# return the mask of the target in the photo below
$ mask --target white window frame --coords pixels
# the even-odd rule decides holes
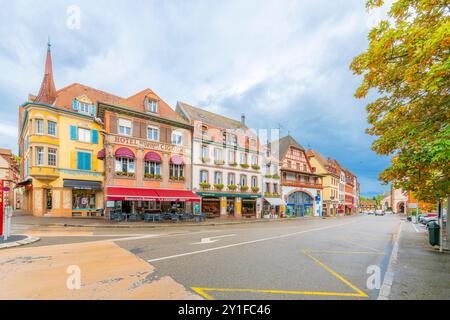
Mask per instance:
[[[149,99],[147,103],[147,109],[149,112],[156,113],[158,112],[158,101],[156,100]]]
[[[135,173],[135,166],[134,159],[131,159],[122,157],[118,157],[116,158],[115,159],[115,172],[120,172]],[[124,164],[126,168],[125,172],[124,169]]]
[[[228,163],[235,163],[236,161],[236,151],[232,150],[229,150],[228,153]]]
[[[229,172],[231,173],[228,173],[227,177],[227,181],[228,185],[235,185],[236,183],[236,175],[237,174]]]
[[[120,135],[127,136],[131,136],[132,134],[132,121],[127,119],[120,119],[122,118],[118,119],[118,130]]]
[[[45,134],[44,133],[44,120],[42,119],[35,119],[35,133],[41,135]],[[39,124],[41,125],[38,125]]]
[[[147,129],[147,139],[153,141],[159,141],[159,128],[154,126],[148,126]],[[152,133],[150,136],[149,133],[152,132]],[[155,138],[155,134],[156,132],[156,136]]]
[[[88,114],[90,114],[90,111],[91,105],[87,103],[78,101],[78,109],[79,113]]]
[[[209,147],[206,145],[201,145],[201,151],[200,149],[201,154],[201,158],[209,158]]]
[[[202,183],[208,183],[209,179],[209,174],[207,170],[200,170],[199,175],[199,182]],[[205,179],[202,178],[207,178]]]
[[[258,187],[258,177],[256,176],[252,176],[251,179],[251,187]]]
[[[48,166],[56,167],[57,165],[57,149],[55,148],[48,148],[47,151],[47,160]],[[54,163],[52,162],[51,164],[52,157],[54,157]]]
[[[57,123],[54,121],[48,120],[47,123],[47,133],[48,135],[56,137],[57,135]],[[50,130],[50,124],[54,124],[54,133],[51,133]]]
[[[181,132],[177,131],[173,131],[171,137],[171,141],[173,145],[182,145],[183,139],[183,134]]]
[[[215,161],[219,161],[223,160],[223,153],[222,149],[218,148],[215,148],[214,151],[214,159]]]
[[[256,155],[252,155],[251,160],[251,164],[254,165],[258,165],[258,156]]]
[[[91,143],[92,136],[91,131],[90,129],[82,128],[83,127],[78,127],[77,130],[78,141],[89,143]]]
[[[222,184],[223,182],[223,176],[222,172],[218,171],[215,171],[214,174],[214,184]]]
[[[161,173],[161,165],[159,162],[151,161],[144,161],[144,173],[158,175],[162,174]]]
[[[36,166],[37,164],[39,166],[44,165],[44,158],[45,156],[44,151],[44,147],[40,146],[36,146],[35,148],[36,158]]]
[[[248,157],[247,153],[241,153],[240,156],[240,163],[243,164],[248,164]]]

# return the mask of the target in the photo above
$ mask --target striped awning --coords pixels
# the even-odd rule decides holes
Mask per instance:
[[[160,162],[162,162],[161,157],[158,153],[154,152],[147,152],[144,157],[144,161]]]
[[[175,155],[171,157],[170,162],[172,164],[180,165],[184,165],[184,161],[183,158],[177,155]]]
[[[125,158],[134,159],[135,157],[134,152],[129,149],[124,147],[120,147],[122,148],[117,149],[115,153],[116,158],[117,157],[121,157]]]

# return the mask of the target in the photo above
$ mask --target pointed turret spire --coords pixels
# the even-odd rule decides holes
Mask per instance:
[[[47,45],[48,46],[46,59],[44,76],[39,93],[34,102],[49,104],[53,104],[56,98],[56,90],[53,77],[52,65],[51,50],[50,51],[51,43],[50,45],[50,38]]]

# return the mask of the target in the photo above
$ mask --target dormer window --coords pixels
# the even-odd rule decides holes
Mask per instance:
[[[157,113],[157,109],[158,103],[156,100],[150,100],[150,98],[147,102],[147,109],[148,111],[153,113]]]
[[[86,103],[82,102],[78,102],[78,108],[80,113],[82,113],[89,114],[90,112],[90,105]]]

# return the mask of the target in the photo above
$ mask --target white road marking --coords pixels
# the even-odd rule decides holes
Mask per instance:
[[[200,242],[191,243],[194,244],[207,244],[214,243],[220,240],[220,238],[222,238],[236,236],[236,234],[228,234],[230,235],[215,236],[217,237],[202,238]]]
[[[210,248],[202,250],[188,252],[180,254],[163,257],[152,259],[146,260],[149,262],[153,262],[171,259],[186,256],[203,253],[208,252],[234,247],[257,243],[271,240],[275,240],[292,236],[298,235],[315,231],[328,230],[326,229],[336,228],[342,226],[356,223],[356,221],[351,221],[353,222],[346,223],[330,226],[306,230],[292,233],[276,236],[254,240],[237,243],[218,247]]]
[[[412,225],[414,229],[417,233],[422,233],[426,232],[426,227],[425,227],[421,225],[419,225],[420,228],[418,229],[415,224],[412,224]]]

